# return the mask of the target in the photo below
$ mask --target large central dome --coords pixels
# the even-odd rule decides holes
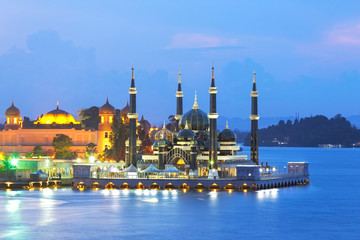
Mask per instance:
[[[80,124],[80,122],[76,121],[72,115],[67,112],[63,110],[59,109],[59,105],[57,103],[57,108],[47,113],[37,121],[34,123],[39,124]]]
[[[190,129],[195,132],[202,131],[207,131],[209,127],[209,119],[207,115],[204,111],[200,110],[197,101],[197,97],[195,93],[195,98],[193,108],[182,116],[180,120],[180,127],[184,129],[187,122],[189,129]]]

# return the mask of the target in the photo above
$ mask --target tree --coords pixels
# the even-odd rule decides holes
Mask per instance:
[[[43,150],[41,146],[35,146],[32,153],[34,153],[32,154],[38,158],[41,158],[44,154]]]
[[[33,156],[33,152],[27,152],[25,155],[26,158],[32,158]]]
[[[79,114],[80,121],[83,126],[88,128],[92,128],[96,130],[98,129],[98,123],[100,122],[99,109],[98,107],[94,106],[93,106],[89,108],[84,108],[78,111],[78,116]]]
[[[129,135],[129,127],[127,123],[124,124],[119,115],[117,113],[114,118],[113,123],[111,129],[112,130],[110,136],[111,148],[104,151],[104,154],[105,158],[112,159],[117,160],[115,161],[125,160],[125,153],[126,155],[125,146],[125,141],[128,139]]]
[[[68,159],[70,159],[74,158],[74,152],[73,154],[70,150],[71,145],[72,147],[72,139],[68,136],[64,134],[56,134],[56,137],[54,137],[52,144],[54,148],[55,152],[55,158]]]
[[[166,125],[167,129],[173,132],[176,130],[176,122],[175,115],[169,115],[168,120],[171,122]]]
[[[94,155],[97,150],[96,145],[93,143],[89,143],[86,147],[86,151],[85,155],[87,159],[88,158],[91,156],[95,156]]]

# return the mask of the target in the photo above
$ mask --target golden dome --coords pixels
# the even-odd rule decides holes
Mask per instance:
[[[65,111],[59,109],[59,104],[57,104],[57,108],[45,114],[45,115],[35,122],[35,124],[80,124],[80,122],[76,121],[72,115]]]

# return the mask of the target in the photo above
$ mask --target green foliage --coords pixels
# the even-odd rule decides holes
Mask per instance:
[[[93,143],[89,143],[86,147],[86,151],[85,155],[87,159],[88,158],[91,156],[94,156],[97,150],[96,145]]]
[[[140,150],[143,154],[151,154],[151,149],[152,143],[150,139],[149,133],[151,126],[151,124],[146,120],[142,117],[140,121],[139,120],[138,134],[139,138],[142,142]]]
[[[34,153],[32,154],[38,158],[41,158],[44,154],[43,150],[41,146],[35,146],[32,153]]]
[[[167,124],[166,127],[167,129],[173,132],[176,130],[176,124],[177,126],[176,122],[175,115],[169,115],[168,120],[171,122]]]
[[[82,109],[78,112],[81,124],[85,127],[88,128],[92,128],[96,130],[98,129],[98,123],[100,122],[99,109],[98,107],[94,106],[93,107],[87,108]]]
[[[289,120],[285,123],[284,121],[280,121],[278,125],[273,125],[259,130],[259,146],[280,146],[276,141],[287,142],[286,146],[305,147],[318,147],[319,144],[340,144],[345,147],[349,147],[354,143],[360,141],[360,130],[353,126],[351,126],[351,123],[339,114],[330,119],[324,116],[320,115],[300,119],[293,122]],[[250,133],[245,140],[246,145],[250,145]]]
[[[56,137],[54,137],[52,144],[54,148],[55,152],[55,158],[60,159],[73,159],[75,156],[75,154],[70,151],[70,147],[72,146],[72,140],[69,136],[62,134],[57,134]]]
[[[32,158],[33,156],[33,152],[27,152],[25,155],[26,158]]]
[[[13,169],[17,167],[15,166],[13,166],[11,162],[11,157],[7,155],[5,157],[4,155],[4,160],[0,161],[2,162],[1,167],[5,170],[7,171]]]
[[[118,116],[115,116],[111,129],[112,131],[110,135],[111,149],[105,150],[104,154],[106,158],[111,158],[117,161],[124,160],[125,160],[125,141],[128,139],[129,135],[129,128],[128,124],[124,124]]]

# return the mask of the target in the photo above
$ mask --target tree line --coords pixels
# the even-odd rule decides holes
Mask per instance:
[[[295,121],[287,120],[287,122],[280,120],[277,125],[272,125],[266,128],[260,129],[258,133],[259,139],[259,146],[278,146],[301,147],[317,147],[321,144],[339,144],[345,147],[350,147],[354,144],[360,142],[360,130],[354,126],[344,117],[337,113],[332,119],[322,115],[318,115],[294,120]],[[250,132],[245,139],[245,145],[250,146]]]

